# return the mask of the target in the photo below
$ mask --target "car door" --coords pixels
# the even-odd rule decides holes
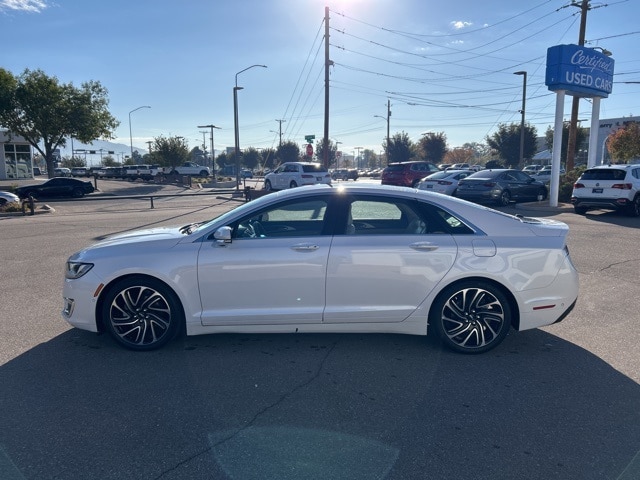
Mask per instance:
[[[415,311],[451,268],[457,255],[457,245],[433,206],[410,199],[387,198],[375,196],[357,195],[344,200],[345,219],[342,233],[334,237],[328,264],[324,323],[381,322],[401,322]]]
[[[249,324],[254,325],[320,323],[325,303],[325,278],[331,239],[326,216],[331,196],[324,194],[280,202],[255,212],[249,213],[229,225],[233,230],[231,242],[215,241],[212,232],[200,249],[198,261],[198,274],[202,311],[201,321],[203,325],[234,325]]]

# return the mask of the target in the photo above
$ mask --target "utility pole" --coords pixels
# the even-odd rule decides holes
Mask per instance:
[[[323,147],[323,166],[328,169],[329,165],[329,85],[329,69],[333,64],[329,57],[329,7],[325,7],[325,87],[325,101],[324,124]]]
[[[148,141],[144,142],[147,143],[148,147],[148,153],[150,154],[152,150],[151,147],[151,146],[153,143],[153,141]]]
[[[576,142],[577,134],[577,125],[579,110],[579,103],[580,97],[574,95],[572,101],[572,107],[569,127],[567,148],[566,171],[572,170],[574,168],[575,160]],[[578,45],[584,46],[585,40],[587,12],[591,9],[589,4],[589,0],[582,0],[581,2],[573,1],[570,6],[580,7],[581,11],[581,16]]]
[[[275,121],[279,123],[279,147],[283,146],[282,145],[282,123],[287,121],[284,119],[276,119]]]

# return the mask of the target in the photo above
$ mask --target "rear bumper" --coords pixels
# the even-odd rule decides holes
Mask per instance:
[[[624,208],[632,204],[632,201],[626,198],[610,198],[588,197],[571,197],[571,202],[574,206],[583,207],[606,208],[617,209]]]

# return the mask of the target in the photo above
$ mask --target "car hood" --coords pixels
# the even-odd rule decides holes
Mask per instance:
[[[137,244],[148,242],[178,242],[187,236],[183,232],[183,227],[157,227],[159,228],[144,229],[112,235],[94,244],[91,248],[98,248],[110,246]]]

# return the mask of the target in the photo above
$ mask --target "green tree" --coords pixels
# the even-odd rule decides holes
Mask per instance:
[[[337,146],[330,138],[328,144],[328,165],[330,168],[335,166]],[[325,140],[321,139],[317,141],[315,149],[317,159],[320,163],[324,163],[324,141]]]
[[[640,124],[633,122],[635,123],[629,123],[616,131],[609,136],[606,142],[607,149],[610,153],[612,159],[621,160],[627,162],[632,159],[640,157]]]
[[[253,147],[249,147],[243,151],[242,160],[243,165],[247,168],[252,170],[256,168],[262,161],[262,155],[257,149]]]
[[[274,168],[276,156],[276,150],[274,149],[264,149],[262,152],[263,162],[263,166],[262,164],[263,169],[267,168],[272,169]]]
[[[369,169],[373,169],[378,167],[378,164],[379,160],[378,156],[373,150],[369,149],[364,149],[363,154],[363,156],[365,160],[365,164]]]
[[[561,163],[566,165],[567,149],[569,134],[569,122],[563,122],[562,133],[561,156]],[[584,147],[588,140],[587,129],[578,126],[576,130],[576,147],[577,152],[580,148]],[[550,125],[545,132],[545,144],[548,150],[553,150],[553,142],[554,130]]]
[[[410,160],[415,157],[414,146],[406,132],[402,131],[403,132],[392,135],[390,139],[385,139],[382,146],[388,156],[388,163],[411,161]]]
[[[298,161],[300,157],[300,149],[298,145],[294,142],[290,141],[285,141],[278,147],[276,152],[276,156],[280,163]]]
[[[170,137],[159,136],[154,139],[152,146],[153,157],[156,163],[162,166],[174,168],[189,160],[189,149],[183,137],[176,136]]]
[[[435,164],[439,164],[443,162],[445,156],[448,150],[446,136],[444,132],[436,133],[432,132],[424,133],[418,144],[418,151],[421,157],[425,160]]]
[[[76,156],[71,156],[73,157],[66,157],[62,159],[61,166],[67,168],[86,167],[86,160],[80,157]]]
[[[499,124],[497,132],[490,136],[486,137],[487,145],[504,161],[508,168],[517,168],[520,162],[520,123],[512,123],[510,124]],[[524,154],[524,158],[529,159],[535,155],[537,148],[536,146],[537,142],[536,138],[537,134],[536,128],[528,124],[525,124]]]
[[[107,155],[103,157],[102,161],[102,165],[106,167],[115,167],[121,165],[116,161],[114,157],[110,155]]]
[[[67,138],[75,138],[84,143],[89,143],[99,138],[110,139],[119,123],[108,111],[107,91],[98,81],[89,81],[82,84],[80,88],[75,87],[70,83],[62,85],[56,77],[50,77],[40,70],[26,70],[17,77],[7,70],[0,68],[0,124],[7,128],[10,133],[21,136],[45,158],[49,177],[54,175],[54,149],[65,146]]]

